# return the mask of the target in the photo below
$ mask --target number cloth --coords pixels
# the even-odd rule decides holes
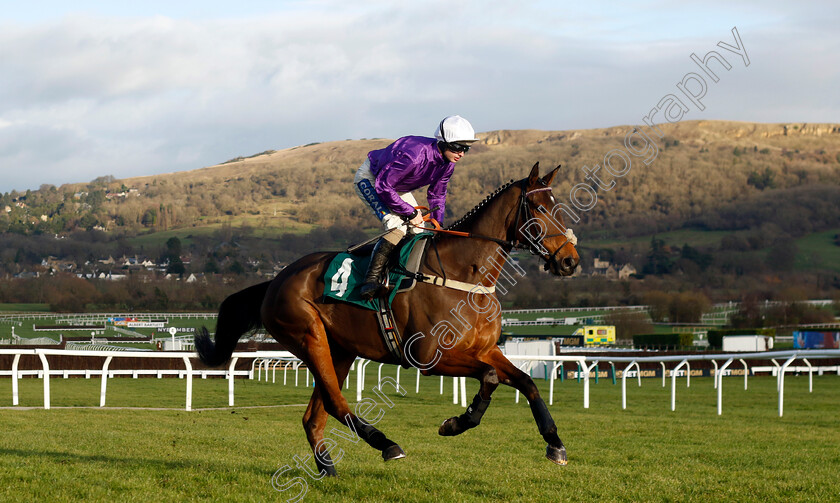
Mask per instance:
[[[354,304],[367,309],[378,310],[377,300],[365,301],[359,295],[359,289],[364,282],[366,271],[371,258],[369,254],[359,256],[346,253],[338,253],[328,266],[324,276],[325,288],[324,293],[325,297]],[[404,241],[399,251],[399,268],[404,268],[411,251],[420,240],[432,236],[432,233],[427,232],[411,236]],[[413,279],[397,273],[389,272],[389,285],[395,285],[388,298],[389,307],[401,286],[403,281],[409,282]]]

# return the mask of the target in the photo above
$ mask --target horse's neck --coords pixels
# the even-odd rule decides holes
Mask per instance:
[[[498,255],[500,244],[494,241],[477,237],[459,237],[451,236],[441,240],[439,248],[441,257],[447,277],[467,282],[489,285],[488,280],[495,281],[499,273],[498,266],[489,267]],[[461,230],[477,236],[483,236],[503,240],[507,239],[507,229],[511,224],[511,204],[505,204],[504,197],[500,197],[494,204],[480,210],[468,227]]]

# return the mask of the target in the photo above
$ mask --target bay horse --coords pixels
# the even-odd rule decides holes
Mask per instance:
[[[419,281],[412,290],[396,295],[391,306],[400,334],[414,334],[405,341],[404,356],[425,375],[466,376],[480,380],[480,389],[464,414],[445,420],[438,429],[441,436],[457,435],[478,425],[499,383],[514,387],[527,398],[541,435],[547,443],[546,457],[557,464],[566,465],[566,449],[558,435],[556,426],[531,377],[509,361],[497,345],[501,332],[500,304],[494,288],[504,265],[492,260],[516,248],[525,248],[544,259],[546,270],[557,276],[571,276],[579,262],[574,235],[563,226],[562,217],[550,212],[555,205],[550,186],[559,166],[540,178],[538,162],[526,178],[501,187],[456,223],[436,234],[418,272],[431,278],[442,274],[444,286]],[[402,448],[360,416],[358,405],[354,414],[340,389],[356,357],[392,364],[404,363],[392,356],[379,332],[375,312],[344,302],[326,302],[324,273],[336,252],[317,252],[305,256],[284,268],[273,280],[244,289],[227,297],[220,306],[214,343],[203,326],[195,337],[197,351],[204,364],[217,367],[229,359],[240,336],[261,326],[309,367],[316,383],[302,422],[320,474],[337,475],[332,459],[322,442],[329,414],[381,453],[385,461],[406,457]],[[453,284],[473,286],[456,290]]]

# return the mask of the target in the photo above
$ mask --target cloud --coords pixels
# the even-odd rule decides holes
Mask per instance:
[[[728,3],[708,3],[717,10],[701,15],[704,4],[689,5],[700,24],[676,15],[674,10],[654,1],[643,16],[628,8],[608,16],[593,10],[570,11],[549,3],[467,2],[456,5],[442,2],[399,4],[384,2],[294,4],[294,9],[240,18],[106,17],[71,15],[47,22],[0,26],[0,191],[91,179],[106,174],[123,177],[199,168],[242,155],[312,142],[367,137],[396,137],[406,134],[431,134],[440,117],[454,112],[469,118],[480,131],[504,128],[569,129],[639,123],[644,114],[693,67],[688,55],[714,49],[718,40],[730,40],[730,28],[737,23],[753,62],[749,68],[737,66],[708,93],[708,111],[693,118],[733,118],[743,120],[828,120],[840,111],[834,90],[840,53],[830,16],[798,14],[798,23],[778,29],[786,8],[748,7],[763,16],[746,19],[743,8],[730,20],[720,12]],[[822,19],[813,30],[807,24]]]

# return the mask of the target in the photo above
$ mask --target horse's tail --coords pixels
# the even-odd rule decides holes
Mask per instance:
[[[267,281],[250,287],[228,296],[221,304],[217,320],[215,343],[210,337],[206,328],[202,326],[195,337],[195,346],[202,363],[212,367],[220,366],[228,360],[233,352],[240,336],[257,329],[262,325],[260,313],[263,300],[271,281]]]

